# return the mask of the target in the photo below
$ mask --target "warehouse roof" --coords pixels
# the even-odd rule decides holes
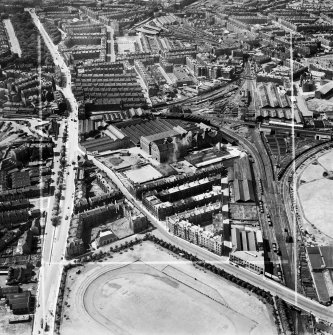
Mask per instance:
[[[333,247],[331,246],[321,246],[320,249],[321,254],[324,260],[324,261],[326,268],[328,268],[333,269]]]
[[[313,272],[312,275],[314,280],[315,286],[318,296],[320,302],[326,302],[330,301],[330,299],[328,291],[326,286],[325,279],[323,273],[319,272]]]
[[[307,105],[303,96],[296,96],[297,104],[299,110],[303,116],[304,117],[312,117],[314,113],[309,110]]]
[[[243,201],[245,202],[250,201],[255,201],[253,186],[251,180],[245,179],[244,180],[234,179],[233,183],[234,187],[234,192],[235,200],[236,202]]]

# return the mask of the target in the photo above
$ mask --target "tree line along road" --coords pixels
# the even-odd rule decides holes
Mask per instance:
[[[244,269],[236,267],[226,262],[219,256],[210,252],[209,251],[173,235],[167,231],[164,223],[156,218],[145,208],[141,202],[134,198],[134,196],[128,191],[114,172],[92,156],[87,156],[93,160],[94,164],[106,173],[123,193],[126,198],[133,204],[144,214],[148,217],[152,224],[157,228],[158,232],[166,241],[179,247],[208,262],[214,263],[214,265],[237,277],[262,289],[266,290],[272,294],[280,297],[290,304],[300,308],[314,315],[323,320],[331,322],[333,321],[333,309],[324,306],[278,283]]]

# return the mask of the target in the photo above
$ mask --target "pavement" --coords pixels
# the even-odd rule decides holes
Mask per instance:
[[[78,145],[78,129],[77,114],[78,106],[69,84],[62,91],[71,106],[71,110],[69,118],[63,122],[68,123],[68,138],[66,144],[66,157],[68,165],[64,173],[64,182],[65,188],[63,192],[64,198],[60,203],[62,210],[58,226],[54,227],[51,222],[54,197],[51,199],[45,231],[45,237],[43,246],[42,261],[42,266],[40,272],[39,284],[37,292],[37,306],[34,319],[33,334],[52,334],[54,331],[54,319],[58,294],[60,285],[61,274],[65,263],[64,258],[70,221],[73,211],[74,204],[75,178],[75,171],[72,162],[77,163]],[[62,57],[33,10],[29,10],[33,20],[52,56],[55,64],[60,66],[61,70],[66,74],[67,79],[67,83],[71,83],[71,75],[69,70]],[[60,160],[55,157],[54,170],[56,174],[60,169]],[[56,150],[60,150],[62,144],[62,136],[59,136]],[[41,321],[50,327],[48,331],[41,328]],[[63,123],[61,131],[61,135],[65,126]]]

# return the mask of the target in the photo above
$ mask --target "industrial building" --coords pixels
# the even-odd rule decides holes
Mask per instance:
[[[244,230],[244,228],[235,227],[231,227],[231,240],[233,248],[233,250],[238,251],[257,251],[261,248],[259,247],[260,241],[260,236],[258,240],[258,245],[257,242],[258,231],[250,230]]]
[[[333,95],[333,82],[331,81],[324,85],[315,92],[315,97],[319,99],[328,99],[332,97]]]
[[[233,193],[233,197],[235,202],[254,202],[255,198],[252,179],[252,173],[250,163],[247,155],[241,155],[239,159],[234,159],[233,169],[230,169],[230,173],[228,173],[228,181],[232,183]]]
[[[230,254],[230,259],[229,257],[230,262],[234,263],[247,269],[256,273],[261,274],[265,272],[265,264],[263,252],[251,251],[235,251],[231,253]]]
[[[330,303],[333,299],[333,284],[332,280],[333,270],[333,246],[318,246],[314,247],[306,247],[308,261],[310,268],[312,277],[318,297],[320,302],[326,304]]]
[[[142,136],[140,141],[140,145],[142,149],[148,153],[154,159],[161,163],[165,163],[169,161],[177,161],[181,156],[182,152],[188,148],[184,147],[182,151],[180,147],[178,151],[177,149],[178,145],[177,144],[183,137],[187,135],[187,131],[181,127],[177,126],[170,130],[164,132],[158,133],[148,136]]]

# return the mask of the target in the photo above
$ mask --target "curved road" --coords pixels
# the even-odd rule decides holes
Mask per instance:
[[[324,306],[278,283],[255,274],[244,269],[235,267],[225,261],[225,259],[202,248],[189,242],[172,235],[166,230],[165,223],[156,218],[128,191],[114,172],[92,156],[88,158],[93,160],[94,164],[106,173],[123,193],[126,198],[147,216],[152,223],[157,229],[159,234],[168,242],[178,246],[188,252],[198,256],[200,258],[213,263],[217,266],[245,281],[250,283],[280,297],[290,304],[300,308],[326,321],[333,322],[333,309]]]
[[[214,262],[215,265],[240,278],[256,286],[266,290],[282,298],[287,302],[315,315],[321,319],[331,322],[333,321],[333,310],[318,303],[282,285],[246,270],[235,267],[224,261],[221,257],[193,244],[172,235],[166,230],[165,223],[158,220],[143,206],[141,202],[134,198],[123,185],[117,175],[96,159],[92,157],[90,157],[99,168],[107,173],[107,174],[119,188],[124,193],[125,197],[144,213],[158,230],[158,232],[166,240],[209,262]],[[52,257],[52,267],[53,271],[46,272],[47,283],[53,287],[52,292],[56,295],[51,294],[48,298],[48,303],[46,309],[50,309],[54,311],[56,300],[52,300],[57,296],[57,279],[60,265],[59,258],[64,252],[68,230],[69,221],[63,220],[61,227],[58,231],[56,243],[54,248],[56,257]],[[258,164],[260,175],[266,177],[263,181],[270,189],[272,186],[272,180],[266,180],[271,174],[262,157],[252,143],[238,135],[228,130],[222,129],[225,133],[239,140],[243,147],[251,153],[255,158]],[[59,64],[66,74],[70,84],[70,74],[66,65],[34,13],[30,12],[33,18],[54,58],[56,64]],[[76,160],[77,148],[77,125],[73,122],[69,122],[69,138],[68,142],[74,147],[69,151],[70,159]],[[72,193],[74,189],[74,172],[71,166],[65,195],[66,201],[69,205],[69,213],[71,213],[73,208]],[[77,110],[77,105],[69,86],[64,91],[65,96],[69,101],[73,111]],[[34,333],[40,327],[34,328]],[[51,320],[49,325],[53,328]],[[43,314],[48,311],[44,309]]]

